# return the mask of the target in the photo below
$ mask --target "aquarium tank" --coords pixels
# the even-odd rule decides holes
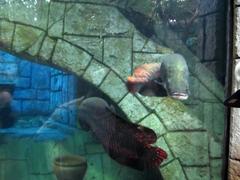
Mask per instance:
[[[225,116],[224,109],[226,65],[226,30],[227,0],[56,0],[0,0],[0,180],[152,180],[221,180],[225,171]]]

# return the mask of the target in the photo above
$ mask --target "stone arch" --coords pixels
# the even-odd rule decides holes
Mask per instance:
[[[145,97],[138,95],[134,96],[127,92],[124,82],[126,77],[130,74],[136,65],[143,62],[142,58],[151,59],[147,62],[152,62],[161,59],[164,55],[174,53],[171,49],[161,46],[142,36],[134,26],[113,6],[96,3],[72,3],[61,1],[48,3],[44,1],[34,9],[27,9],[20,3],[16,3],[9,7],[4,4],[0,18],[0,39],[1,49],[37,62],[43,64],[60,68],[71,72],[93,84],[115,101],[132,122],[139,123],[150,127],[154,129],[158,136],[157,144],[168,152],[169,156],[162,169],[163,174],[166,178],[179,179],[186,179],[186,169],[194,172],[194,168],[186,168],[189,167],[202,167],[208,171],[209,167],[210,156],[208,147],[209,141],[207,132],[202,119],[192,113],[191,108],[197,100],[193,99],[189,103],[190,109],[182,103],[168,98],[161,98]],[[198,108],[203,108],[206,112],[215,106],[221,109],[220,101],[222,93],[212,93],[215,89],[208,85],[211,80],[199,78],[201,76],[191,76],[192,86],[192,90],[199,93],[198,95],[194,94],[201,100],[208,100],[207,103],[201,103]],[[196,69],[195,74],[203,70],[206,75],[211,73],[207,71],[195,60],[191,62]],[[6,11],[16,11],[11,15]],[[172,171],[176,171],[180,174],[172,173],[168,173]],[[34,17],[28,17],[30,13]],[[24,13],[24,9],[28,11]]]
[[[133,66],[140,63],[136,61],[144,62],[137,52],[134,58],[137,59],[133,62],[127,57],[125,61],[117,62],[110,62],[117,58],[124,60],[124,57],[114,57],[114,52],[109,54],[108,57],[113,57],[113,59],[110,58],[105,61],[105,59],[101,60],[97,59],[94,54],[91,53],[82,47],[62,38],[51,38],[36,28],[31,27],[24,25],[17,24],[14,35],[14,39],[12,43],[12,47],[10,51],[18,55],[26,57],[31,60],[37,60],[38,63],[60,68],[71,72],[93,84],[109,96],[125,110],[130,120],[134,122],[138,122],[149,114],[149,110],[154,107],[146,103],[146,99],[151,102],[157,100],[159,105],[161,100],[148,97],[135,96],[128,93],[125,87],[125,79],[131,73]],[[118,52],[121,47],[128,50],[130,41],[125,41],[130,38],[123,37],[106,37],[105,41],[110,38],[109,42],[117,44],[117,43],[124,44],[119,46],[117,50]],[[159,61],[164,55],[159,53],[149,57],[149,62]],[[201,128],[200,122],[197,121],[190,126],[197,129]],[[172,130],[180,130],[186,126],[183,122],[180,126]],[[174,106],[178,106],[179,104],[174,105],[177,102],[168,99]],[[131,107],[125,107],[128,102],[132,102]],[[117,55],[122,56],[124,49]],[[144,54],[139,54],[142,56],[147,58],[148,55]],[[132,111],[137,106],[138,112]],[[178,120],[181,116],[175,116]],[[112,49],[112,45],[108,46]],[[127,56],[131,56],[130,52]],[[193,120],[191,116],[188,117]],[[189,116],[182,118],[185,119]]]

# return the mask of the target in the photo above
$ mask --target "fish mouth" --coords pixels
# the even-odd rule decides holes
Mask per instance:
[[[174,93],[170,96],[172,97],[179,100],[187,100],[189,96],[187,95],[189,94],[183,93]]]

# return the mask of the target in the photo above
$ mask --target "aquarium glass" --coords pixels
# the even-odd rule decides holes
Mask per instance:
[[[226,28],[227,0],[0,0],[0,180],[153,180],[223,180],[225,151],[224,144],[225,115],[224,110],[226,63]]]

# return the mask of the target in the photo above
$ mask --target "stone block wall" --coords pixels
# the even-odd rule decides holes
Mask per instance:
[[[2,51],[0,51],[0,76],[1,74],[0,79],[1,84],[7,84],[12,85],[16,83],[16,80],[18,72],[17,58],[13,56],[11,56],[5,57],[8,55]]]
[[[131,21],[122,15],[113,4],[121,1],[95,0],[72,0],[54,0],[50,2],[42,1],[32,8],[28,8],[18,1],[11,4],[6,4],[0,7],[0,43],[4,44],[1,48],[12,52],[20,56],[29,57],[29,60],[36,60],[51,66],[57,66],[74,73],[87,81],[103,92],[115,102],[132,122],[143,124],[155,130],[158,135],[157,145],[164,149],[168,154],[168,158],[159,168],[165,179],[170,180],[207,179],[220,179],[222,163],[222,141],[224,130],[224,115],[222,102],[224,98],[224,92],[223,87],[215,77],[185,45],[174,32],[163,26],[159,26],[155,29],[157,37],[164,43],[157,43],[141,34]],[[32,144],[30,153],[17,153],[18,157],[24,165],[19,172],[25,179],[32,178],[31,180],[48,178],[54,179],[51,169],[52,160],[49,156],[53,157],[59,153],[55,152],[80,154],[88,158],[89,168],[85,179],[107,179],[111,180],[115,178],[124,179],[140,179],[142,174],[131,169],[120,166],[109,158],[99,143],[92,138],[90,133],[80,132],[65,141],[63,145],[57,146],[55,142],[39,143]],[[126,77],[131,74],[134,69],[138,64],[168,61],[170,56],[175,52],[182,54],[186,60],[190,71],[190,98],[184,103],[168,98],[147,97],[129,94],[125,86]],[[7,144],[3,154],[2,165],[6,172],[5,177],[12,177],[7,168],[15,165],[14,153],[8,151],[10,144]],[[129,6],[138,4],[139,0],[133,0]],[[25,152],[23,142],[18,146]],[[145,10],[144,2],[148,3],[153,1],[141,1]],[[57,90],[59,85],[54,86]],[[166,47],[161,45],[165,43]]]
[[[20,116],[26,116],[34,115],[43,116],[50,115],[58,106],[75,98],[76,98],[77,89],[76,88],[77,79],[72,75],[68,73],[43,65],[38,64],[21,59],[2,51],[0,53],[0,69],[1,73],[0,80],[0,85],[9,84],[14,86],[13,93],[13,99],[12,103],[13,111]],[[76,121],[72,116],[71,120],[67,112],[61,111],[65,123],[68,123],[68,121]]]
[[[57,180],[56,176],[53,173],[53,162],[56,157],[68,154],[81,155],[87,159],[88,166],[86,174],[84,180],[131,180],[144,180],[143,173],[124,166],[120,165],[110,158],[101,145],[87,132],[79,130],[74,135],[67,139],[63,141],[53,142],[55,141],[36,142],[30,139],[14,139],[8,138],[4,139],[7,143],[1,145],[0,152],[0,180],[13,180],[17,177],[18,180]],[[178,161],[174,161],[177,167],[172,167],[176,169],[180,167]],[[11,172],[14,168],[14,173]],[[9,149],[13,149],[10,152]]]
[[[237,108],[233,108],[231,109],[230,128],[230,136],[229,155],[229,159],[228,164],[229,162],[228,176],[229,180],[236,180],[240,179],[240,135],[239,137],[240,131],[240,110]],[[239,75],[239,70],[236,71],[236,66],[238,66],[239,68],[240,62],[240,38],[239,40],[240,34],[240,2],[239,0],[235,0],[234,3],[233,7],[234,15],[234,26],[233,47],[234,48],[233,55],[232,65],[233,64],[232,70],[233,68],[232,75],[232,93],[236,92],[240,87]]]
[[[200,2],[200,8],[199,27],[201,31],[197,30],[199,36],[198,43],[197,52],[199,53],[201,61],[206,67],[216,74],[217,79],[223,83],[224,83],[226,74],[225,71],[225,55],[226,51],[225,44],[225,35],[226,37],[225,24],[226,24],[225,20],[227,9],[227,1],[217,0],[210,1],[206,0]]]
[[[176,32],[177,32],[179,36],[190,50],[195,53],[200,60],[202,64],[203,64],[210,70],[216,74],[217,79],[224,83],[225,71],[225,60],[224,56],[225,52],[225,38],[221,38],[225,36],[225,27],[226,5],[226,1],[218,0],[211,0],[213,1],[205,0],[198,1],[194,0],[193,1],[189,1],[194,10],[193,9],[193,13],[196,8],[198,9],[198,15],[195,20],[189,25],[178,26],[171,28]],[[181,10],[174,9],[174,10],[181,12]]]

